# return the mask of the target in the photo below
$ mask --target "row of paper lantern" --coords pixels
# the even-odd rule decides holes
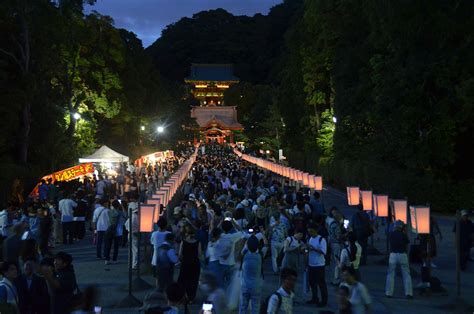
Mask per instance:
[[[374,210],[375,215],[379,217],[389,217],[389,205],[392,209],[395,220],[399,220],[406,224],[408,224],[409,217],[410,219],[411,230],[419,234],[430,234],[430,206],[408,206],[407,200],[399,199],[389,199],[388,195],[373,194],[373,192],[369,190],[361,190],[357,187],[351,186],[353,187],[347,187],[347,200],[349,205],[353,206],[361,204],[365,211],[370,211]]]
[[[188,177],[188,175],[197,156],[198,148],[196,148],[195,151],[187,161],[183,163],[177,171],[152,195],[152,197],[147,200],[145,204],[140,204],[140,232],[152,232],[154,224],[157,223],[160,218],[160,208],[162,204],[165,208],[168,205],[175,195],[181,185]]]
[[[270,161],[255,157],[247,155],[242,153],[236,149],[234,149],[235,154],[236,154],[244,160],[248,162],[256,165],[261,168],[266,169],[291,180],[299,183],[305,186],[313,189],[319,191],[323,190],[323,181],[321,176],[314,175],[289,167],[284,166]]]

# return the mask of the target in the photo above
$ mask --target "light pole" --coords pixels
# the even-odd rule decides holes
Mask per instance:
[[[163,133],[164,131],[164,127],[162,126],[158,126],[157,129],[158,134],[159,133]]]

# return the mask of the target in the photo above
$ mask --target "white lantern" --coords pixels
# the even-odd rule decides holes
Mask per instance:
[[[361,190],[360,193],[361,198],[362,202],[363,210],[369,211],[373,209],[373,202],[372,195],[372,191],[368,190]]]
[[[412,230],[415,232],[419,234],[430,234],[430,207],[428,206],[410,206],[411,222]]]
[[[347,191],[348,205],[353,206],[358,205],[360,201],[359,196],[359,187],[347,187]]]
[[[373,195],[373,204],[376,216],[381,217],[388,217],[388,196],[386,195]]]
[[[140,207],[140,232],[152,232],[153,230],[153,222],[155,207],[155,205],[141,204]]]
[[[407,202],[406,200],[405,200],[392,200],[392,206],[395,220],[399,220],[406,224],[408,223]]]

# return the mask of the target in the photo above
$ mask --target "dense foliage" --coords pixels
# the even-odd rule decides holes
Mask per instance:
[[[243,81],[226,94],[226,103],[238,106],[240,118],[245,127],[245,138],[252,147],[265,150],[283,148],[292,165],[321,173],[336,185],[355,184],[397,197],[408,197],[412,203],[430,203],[439,210],[474,206],[471,196],[474,191],[473,151],[470,147],[474,141],[474,82],[472,75],[474,68],[473,38],[474,4],[469,0],[447,1],[306,0],[302,1],[285,1],[271,10],[268,16],[241,17],[219,10],[198,13],[191,18],[185,18],[167,27],[162,37],[148,49],[163,76],[174,81],[181,81],[187,74],[191,62],[211,63],[222,62],[234,63],[236,73]]]
[[[105,144],[133,157],[162,144],[154,131],[157,124],[175,111],[171,97],[152,61],[134,34],[114,27],[112,19],[94,12],[86,16],[82,7],[95,1],[69,0],[53,1],[45,0],[6,0],[0,2],[0,110],[2,121],[0,127],[0,169],[2,176],[0,181],[1,199],[5,200],[13,177],[19,177],[26,182],[26,191],[41,175],[76,164],[78,157],[89,154],[100,145]],[[141,125],[148,127],[141,133]],[[74,119],[77,112],[81,119]]]

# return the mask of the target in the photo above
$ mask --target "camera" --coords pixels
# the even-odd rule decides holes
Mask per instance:
[[[211,314],[213,309],[213,304],[211,302],[207,301],[205,301],[202,306],[203,313],[206,314]]]

